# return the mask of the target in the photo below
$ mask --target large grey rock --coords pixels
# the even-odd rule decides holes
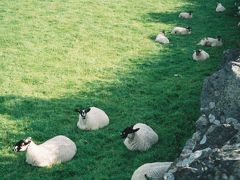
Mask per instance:
[[[221,69],[205,80],[204,82],[201,100],[201,110],[203,113],[196,122],[196,131],[190,139],[186,143],[178,159],[174,161],[168,170],[164,175],[164,180],[198,180],[196,179],[205,180],[236,180],[240,179],[240,58],[239,60],[240,50],[230,50],[225,52]]]
[[[202,92],[201,105],[202,113],[213,114],[219,119],[223,115],[226,117],[230,117],[240,119],[240,62],[240,49],[234,50],[229,50],[224,53],[223,60],[222,68],[211,76],[205,79]]]

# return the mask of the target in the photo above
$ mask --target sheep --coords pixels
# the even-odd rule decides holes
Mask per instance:
[[[226,10],[226,9],[222,4],[218,2],[217,4],[216,11],[217,12],[222,12]]]
[[[147,180],[149,179],[154,180],[158,180],[163,179],[164,174],[170,166],[173,163],[171,162],[155,162],[153,163],[147,163],[141,166],[135,170],[131,178],[131,180]]]
[[[238,27],[240,27],[240,22],[238,22]]]
[[[188,19],[192,18],[193,16],[193,15],[192,11],[188,11],[190,12],[182,12],[179,14],[179,18]]]
[[[223,45],[222,37],[221,36],[217,36],[217,38],[206,37],[201,40],[200,41],[197,45],[208,46],[212,47],[221,46]]]
[[[173,34],[177,34],[182,35],[191,34],[191,27],[185,27],[187,28],[181,27],[174,27],[174,28],[171,33]]]
[[[109,119],[106,113],[102,110],[98,108],[94,107],[89,107],[91,108],[83,109],[75,109],[75,111],[79,113],[79,120],[77,124],[78,128],[82,129],[83,130],[96,130],[100,128],[102,128],[108,125],[109,123]]]
[[[169,44],[169,40],[165,35],[165,31],[163,31],[159,33],[156,38],[155,41],[163,44]]]
[[[157,143],[158,139],[158,135],[153,131],[153,129],[145,124],[141,123],[138,123],[133,126],[128,127],[122,131],[121,137],[124,138],[125,138],[124,143],[127,148],[132,151],[138,150],[139,151],[145,151],[149,149],[150,149],[153,144]]]
[[[72,159],[76,153],[77,149],[75,143],[71,140],[65,136],[60,135],[50,139],[43,143],[39,145],[35,144],[29,136],[28,138],[19,141],[14,145],[13,149],[15,152],[19,152],[26,151],[26,162],[34,166],[41,167],[48,167],[54,165],[52,164],[57,164],[68,161]]]
[[[208,53],[201,49],[199,49],[195,51],[194,52],[192,56],[194,60],[198,61],[202,61],[208,59],[210,57]]]

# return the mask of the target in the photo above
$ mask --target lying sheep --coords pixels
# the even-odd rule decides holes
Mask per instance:
[[[75,143],[71,140],[65,136],[59,135],[39,145],[35,144],[30,137],[26,139],[21,140],[14,145],[13,149],[15,152],[26,151],[26,162],[34,166],[42,167],[51,166],[51,165],[60,163],[68,161],[72,159],[76,153],[77,149]]]
[[[208,59],[210,57],[208,53],[203,50],[200,49],[195,51],[194,52],[192,56],[194,60],[198,61],[202,61]]]
[[[217,4],[216,11],[217,12],[222,12],[226,10],[226,9],[222,4],[218,2]]]
[[[169,43],[169,39],[165,36],[165,31],[163,31],[159,33],[156,38],[155,41],[163,44],[168,44]]]
[[[174,27],[174,28],[171,33],[174,34],[182,35],[191,34],[191,27],[185,27],[187,28],[181,27]]]
[[[76,109],[75,111],[79,113],[79,120],[77,124],[78,128],[85,130],[94,130],[105,127],[106,126],[109,124],[109,119],[106,113],[102,110],[98,108],[94,107],[89,107],[91,108],[83,109]]]
[[[179,14],[179,18],[188,19],[192,18],[193,16],[193,15],[192,11],[188,11],[190,12],[182,12]]]
[[[217,36],[217,38],[206,37],[201,40],[197,45],[208,46],[212,47],[221,46],[223,45],[222,37],[221,36]]]
[[[141,166],[137,169],[134,172],[131,178],[131,180],[146,180],[150,179],[153,180],[158,180],[163,179],[164,174],[170,166],[173,163],[171,162],[157,162],[153,163],[147,163]]]
[[[158,139],[158,135],[153,131],[153,129],[145,124],[141,123],[137,123],[136,125],[128,127],[122,132],[121,136],[122,138],[126,138],[124,141],[125,146],[130,150],[133,151],[135,150],[144,151],[148,150],[153,144],[157,143]]]

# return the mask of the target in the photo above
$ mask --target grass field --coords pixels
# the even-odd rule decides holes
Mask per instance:
[[[108,0],[34,1],[16,1],[1,0],[0,5],[0,116],[0,179],[101,179],[113,179],[120,180],[129,179],[135,169],[146,162],[163,161],[172,161],[176,158],[185,142],[194,130],[194,122],[200,114],[200,96],[203,79],[214,72],[217,68],[224,49],[235,46],[235,40],[239,38],[239,31],[236,27],[237,19],[230,8],[234,0],[222,0],[228,10],[220,15],[215,13],[216,2],[205,0],[124,0],[112,1]],[[67,163],[47,168],[35,168],[25,163],[25,153],[13,153],[11,147],[16,141],[31,136],[36,143],[40,143],[58,134],[66,135],[76,142],[78,149],[77,154],[73,160]],[[120,132],[126,127],[138,122],[147,123],[157,132],[160,138],[159,143],[147,152],[131,152],[126,149],[120,136]],[[72,110],[78,107],[96,106],[106,111],[110,118],[110,126],[100,130],[87,132],[77,128],[78,115]],[[223,48],[204,48],[211,56],[210,60],[200,63],[192,61],[193,50],[197,48],[196,43],[205,36],[222,35],[225,40]],[[189,25],[194,29],[192,35],[181,37],[168,34],[172,44],[165,46],[155,43],[154,39],[160,30],[164,29],[169,31],[176,25],[184,26]],[[193,20],[182,20],[177,18],[179,12],[185,10],[193,10],[194,16]]]

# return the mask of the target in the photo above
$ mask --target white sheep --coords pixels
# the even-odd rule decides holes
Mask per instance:
[[[188,11],[190,12],[182,12],[179,14],[179,18],[188,19],[192,18],[193,16],[193,15],[192,11]]]
[[[13,149],[15,152],[26,151],[26,162],[34,166],[43,167],[50,166],[54,164],[57,164],[68,161],[72,159],[76,153],[77,149],[75,143],[71,140],[65,136],[60,135],[50,139],[43,143],[39,145],[35,144],[30,137],[26,139],[21,140],[15,144],[14,148]]]
[[[158,139],[158,135],[153,131],[153,129],[145,124],[141,123],[138,123],[133,126],[128,127],[122,132],[121,137],[124,138],[125,138],[124,143],[127,148],[132,151],[137,150],[141,151],[145,151],[149,149],[153,144],[157,143]]]
[[[192,56],[194,60],[198,61],[202,61],[208,59],[210,57],[208,53],[201,49],[199,49],[195,51],[194,52]]]
[[[85,130],[94,130],[105,127],[106,126],[109,124],[109,119],[106,113],[102,110],[98,108],[94,107],[89,107],[91,108],[83,109],[76,109],[75,111],[79,113],[79,120],[77,124],[78,128]]]
[[[159,33],[156,38],[155,41],[163,44],[168,44],[169,43],[169,39],[165,36],[165,31],[163,31]]]
[[[171,162],[156,162],[154,163],[147,163],[141,166],[137,169],[134,172],[131,178],[131,180],[147,180],[145,179],[158,180],[163,179],[164,174],[170,166],[173,163]]]
[[[182,35],[191,34],[191,27],[185,27],[187,28],[181,27],[174,27],[174,28],[171,33],[174,34]]]
[[[217,12],[222,12],[226,10],[226,9],[222,4],[218,2],[217,4],[216,11]]]
[[[222,37],[221,36],[217,36],[217,38],[206,37],[200,40],[200,42],[196,45],[208,46],[212,47],[221,46],[223,45]]]
[[[238,27],[240,27],[240,22],[238,22]]]

